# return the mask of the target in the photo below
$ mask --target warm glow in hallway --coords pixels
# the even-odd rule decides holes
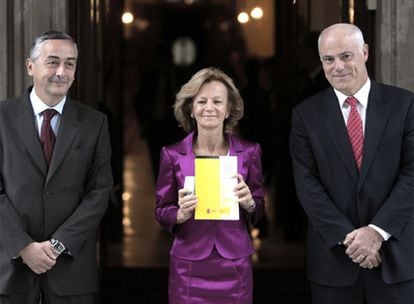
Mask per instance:
[[[172,236],[162,230],[156,221],[154,215],[155,198],[154,185],[151,168],[151,164],[145,142],[139,135],[139,127],[133,111],[126,111],[124,140],[125,146],[124,176],[123,211],[123,240],[121,244],[113,243],[108,244],[108,266],[141,267],[167,267],[169,258],[168,252],[172,241]],[[257,252],[253,258],[255,267],[294,267],[302,268],[304,264],[303,242],[284,242],[279,227],[274,227],[271,210],[267,210],[270,223],[269,235],[263,239],[253,239]]]

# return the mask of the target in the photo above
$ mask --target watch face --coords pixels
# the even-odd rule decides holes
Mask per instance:
[[[57,254],[61,254],[65,249],[65,247],[62,243],[55,239],[53,239],[50,241],[53,247],[53,251]]]
[[[184,67],[192,65],[195,62],[197,53],[196,46],[196,45],[192,39],[188,37],[178,37],[174,42],[172,46],[173,60],[175,65],[178,66]]]
[[[56,252],[60,254],[61,253],[65,250],[64,249],[63,245],[59,244],[58,244],[56,248],[55,246],[55,250],[54,248],[55,252]]]

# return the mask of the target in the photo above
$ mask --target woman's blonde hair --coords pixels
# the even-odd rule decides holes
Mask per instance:
[[[231,132],[238,122],[243,116],[244,107],[242,98],[232,79],[222,71],[216,68],[210,67],[201,70],[194,74],[188,82],[182,86],[176,96],[176,100],[174,106],[174,115],[180,126],[188,133],[192,131],[197,127],[195,121],[191,116],[193,99],[199,92],[203,85],[212,81],[218,81],[224,84],[227,89],[228,95],[228,104],[229,116],[224,122],[224,132]]]

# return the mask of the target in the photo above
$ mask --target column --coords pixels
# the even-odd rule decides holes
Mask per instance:
[[[5,43],[0,44],[0,71],[0,100],[21,95],[30,84],[31,80],[26,72],[25,63],[28,56],[31,44],[33,40],[38,34],[51,29],[66,31],[68,27],[68,0],[4,0],[0,2],[0,37],[5,37]]]
[[[378,0],[377,3],[376,50],[376,80],[389,84],[399,86],[414,91],[414,51],[414,37],[412,33],[414,26],[414,2],[411,0]]]

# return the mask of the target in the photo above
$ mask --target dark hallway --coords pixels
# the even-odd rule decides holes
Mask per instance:
[[[289,29],[285,19],[275,21],[276,12],[288,11],[291,6],[279,3],[277,9],[272,1],[261,1],[265,6],[266,24],[254,20],[244,27],[236,21],[240,1],[218,1],[198,2],[194,5],[174,4],[161,1],[125,1],[125,10],[130,10],[136,18],[135,23],[124,25],[123,66],[123,166],[122,217],[121,240],[107,241],[103,250],[101,303],[167,303],[169,251],[173,237],[161,229],[154,217],[155,198],[154,179],[157,163],[153,156],[158,157],[160,146],[173,142],[183,137],[171,115],[175,94],[192,73],[202,67],[213,65],[222,69],[234,79],[245,99],[246,113],[238,132],[247,139],[260,142],[265,152],[264,165],[266,173],[266,212],[268,223],[268,231],[252,228],[252,240],[256,249],[254,256],[254,303],[309,303],[308,284],[305,277],[303,232],[304,220],[293,192],[287,148],[288,120],[290,108],[297,97],[289,93],[290,87],[289,78],[280,77],[280,69],[290,69],[275,53],[285,54],[293,40],[283,31]],[[261,34],[261,39],[256,39],[258,30]],[[276,48],[277,41],[282,42]]]
[[[4,40],[0,48],[0,58],[4,68],[0,70],[0,100],[17,97],[32,83],[24,68],[32,39],[40,33],[53,29],[68,33],[76,41],[79,51],[76,76],[68,96],[107,114],[110,128],[114,182],[109,207],[100,227],[98,250],[100,291],[98,304],[135,303],[167,304],[169,250],[174,237],[162,230],[154,216],[155,198],[154,183],[159,147],[183,137],[172,117],[172,103],[179,88],[195,71],[208,66],[218,67],[232,77],[243,95],[246,113],[236,132],[244,138],[260,143],[264,151],[267,226],[252,227],[252,241],[256,250],[253,256],[254,286],[254,304],[269,303],[310,304],[310,292],[306,275],[304,234],[307,223],[293,186],[288,140],[292,108],[304,98],[322,89],[326,84],[316,44],[317,36],[324,27],[337,22],[353,23],[362,30],[370,51],[367,67],[370,75],[379,81],[413,90],[414,40],[407,34],[412,27],[413,5],[408,1],[305,0],[66,0],[26,0],[22,1],[0,1],[0,32]],[[256,5],[262,7],[262,19],[251,15]],[[132,15],[124,21],[123,14],[128,12]]]
[[[124,138],[125,152],[124,186],[123,203],[123,239],[120,243],[116,242],[107,242],[105,250],[105,265],[102,270],[102,293],[101,303],[105,304],[128,303],[167,303],[167,294],[169,249],[173,238],[160,228],[154,217],[155,194],[151,176],[152,174],[146,142],[139,137],[139,126],[132,111],[125,110],[125,134]],[[302,241],[290,242],[284,242],[280,226],[271,225],[269,233],[264,239],[257,238],[257,231],[252,232],[256,252],[254,256],[254,274],[255,280],[254,294],[255,304],[266,303],[307,303],[308,293],[304,270],[304,250]],[[269,216],[273,213],[268,209]]]

